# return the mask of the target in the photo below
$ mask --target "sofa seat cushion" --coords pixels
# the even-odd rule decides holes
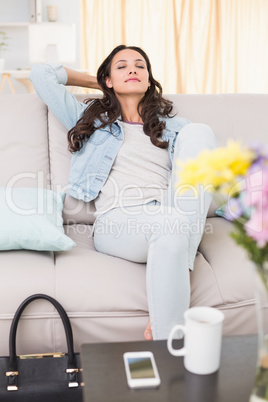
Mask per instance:
[[[64,225],[66,234],[76,242],[77,246],[69,251],[55,253],[55,261],[57,280],[56,292],[63,297],[67,294],[79,292],[79,298],[83,305],[85,311],[122,311],[122,306],[124,311],[148,311],[146,296],[146,268],[145,264],[134,263],[123,259],[106,255],[96,251],[94,245],[92,237],[92,225],[76,224],[78,225]],[[194,270],[191,274],[191,304],[196,305],[210,305],[214,307],[239,304],[250,304],[255,303],[252,271],[244,251],[236,245],[229,235],[232,225],[222,218],[208,218],[207,222],[210,226],[210,232],[204,234],[196,257]],[[67,301],[67,310],[72,311],[78,311],[78,306],[75,299]],[[232,258],[226,261],[226,249]]]
[[[199,247],[199,250],[203,255],[213,269],[213,274],[222,299],[222,305],[240,302],[250,303],[255,302],[253,279],[253,273],[251,265],[244,250],[236,244],[234,240],[229,236],[233,228],[231,223],[220,217],[207,219],[207,224],[211,225],[212,233],[204,234],[203,238]]]
[[[254,286],[254,278],[252,266],[247,258],[246,253],[242,248],[238,246],[230,236],[230,233],[233,229],[232,224],[222,218],[218,217],[216,218],[208,218],[207,222],[211,227],[211,234],[205,233],[199,247],[199,252],[208,264],[199,263],[201,259],[198,254],[195,263],[195,268],[191,278],[192,286],[192,301],[193,305],[208,305],[218,308],[224,312],[225,316],[223,327],[223,335],[236,335],[253,333],[257,333],[257,325]]]
[[[39,293],[43,293],[54,296],[54,277],[55,273],[54,256],[53,252],[47,251],[16,250],[10,251],[0,251],[0,258],[1,275],[0,286],[0,293],[1,297],[0,310],[0,326],[1,330],[0,355],[8,355],[8,342],[10,326],[15,312],[23,300],[32,294]],[[33,353],[42,352],[52,347],[51,335],[47,335],[49,331],[48,327],[53,324],[43,319],[54,315],[54,307],[48,303],[42,303],[42,301],[37,301],[28,306],[23,317],[19,324],[18,329],[17,347],[18,353]],[[29,317],[40,325],[34,326],[29,324]],[[33,350],[33,343],[35,346]]]
[[[58,295],[64,302],[71,315],[79,317],[80,314],[98,317],[125,316],[129,314],[144,315],[148,314],[148,307],[146,297],[146,266],[115,257],[108,256],[95,250],[92,237],[92,225],[65,225],[65,232],[77,243],[77,247],[67,252],[57,252],[55,262],[57,269],[56,291]],[[245,308],[248,313],[243,314],[243,322],[233,320],[232,333],[254,332],[256,328],[255,315],[255,301],[250,266],[243,251],[230,239],[229,232],[232,227],[230,223],[218,217],[208,219],[208,223],[211,227],[211,233],[204,234],[199,250],[196,257],[194,271],[190,274],[191,286],[191,305],[203,305],[216,307],[222,310],[228,315],[239,316],[238,311]],[[226,264],[226,246],[232,256],[232,260]],[[224,334],[228,334],[228,330],[224,327]],[[77,266],[78,256],[81,264]],[[71,298],[67,297],[71,294],[75,295]]]
[[[144,312],[148,312],[148,308],[146,294],[145,271],[146,269],[145,264],[134,263],[120,258],[110,256],[96,251],[93,243],[92,234],[92,225],[76,224],[78,225],[65,225],[65,233],[74,240],[78,246],[66,252],[56,252],[55,257],[56,277],[55,281],[56,285],[56,292],[60,300],[64,300],[64,305],[69,312],[75,312],[79,314],[82,312],[95,313],[108,314],[115,313]]]

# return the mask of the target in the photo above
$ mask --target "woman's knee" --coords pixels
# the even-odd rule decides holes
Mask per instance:
[[[190,223],[189,219],[187,215],[183,214],[174,213],[166,218],[165,222],[162,226],[162,228],[159,234],[161,238],[161,242],[165,243],[168,248],[173,248],[174,246],[178,247],[178,244],[183,250],[183,248],[187,249],[189,244],[190,232]]]
[[[179,138],[183,141],[190,141],[191,143],[196,142],[203,142],[207,148],[214,148],[218,145],[216,137],[213,131],[209,125],[202,123],[190,123],[183,127],[179,134]]]

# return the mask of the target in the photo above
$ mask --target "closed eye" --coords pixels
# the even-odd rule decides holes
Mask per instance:
[[[138,65],[135,67],[143,69],[146,67],[142,65]],[[127,66],[119,66],[118,69],[122,69],[126,67]]]

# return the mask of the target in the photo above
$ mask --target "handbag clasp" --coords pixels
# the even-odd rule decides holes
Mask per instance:
[[[17,380],[17,376],[18,378],[19,372],[17,371],[9,371],[4,374],[8,377],[7,381],[8,380],[7,390],[10,391],[17,391],[18,389]]]
[[[67,370],[66,368],[66,373],[67,373],[69,378],[68,387],[70,388],[74,387],[78,387],[79,385],[78,381],[77,380],[77,374],[79,371],[79,369],[77,368],[68,368]]]

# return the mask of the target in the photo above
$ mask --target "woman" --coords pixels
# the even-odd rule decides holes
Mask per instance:
[[[94,243],[97,251],[141,263],[146,263],[146,284],[150,319],[144,333],[146,339],[166,339],[171,329],[175,324],[183,322],[183,313],[190,306],[190,285],[189,270],[193,270],[193,265],[198,245],[201,239],[211,196],[206,192],[195,194],[189,190],[183,196],[175,185],[177,180],[176,161],[195,157],[204,148],[214,148],[217,142],[210,128],[202,124],[194,124],[183,118],[171,117],[172,103],[162,97],[162,87],[153,77],[149,58],[141,48],[121,45],[113,50],[98,69],[97,78],[66,68],[61,65],[35,65],[31,72],[31,80],[38,94],[68,130],[69,151],[73,152],[68,192],[71,196],[86,201],[94,200],[96,208],[96,220],[94,224]],[[103,98],[83,103],[77,101],[64,85],[102,89]]]

